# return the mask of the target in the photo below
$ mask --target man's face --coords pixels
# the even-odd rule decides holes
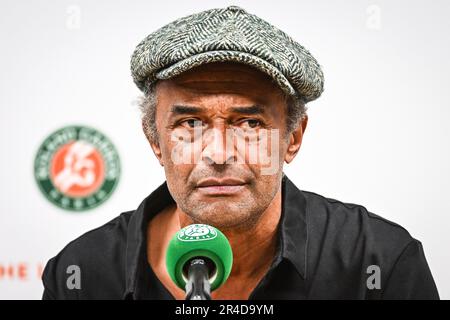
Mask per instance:
[[[292,134],[286,136],[286,120],[287,114],[286,103],[281,91],[264,73],[242,64],[232,63],[211,63],[190,70],[172,79],[159,81],[156,89],[157,99],[156,119],[159,141],[151,143],[152,148],[165,170],[168,188],[178,207],[195,222],[209,224],[223,229],[249,226],[255,223],[269,205],[280,188],[284,160],[290,163],[300,146],[301,137],[307,122]]]

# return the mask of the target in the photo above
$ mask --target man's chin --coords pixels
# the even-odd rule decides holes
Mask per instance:
[[[191,215],[191,218],[197,223],[207,224],[215,227],[221,230],[229,229],[233,229],[241,227],[248,225],[250,221],[252,221],[250,214],[245,214],[240,210],[230,210],[224,209],[212,208],[206,212],[198,212],[198,211]]]

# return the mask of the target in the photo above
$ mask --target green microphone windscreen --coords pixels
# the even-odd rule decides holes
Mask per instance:
[[[187,282],[187,268],[188,262],[194,258],[199,257],[205,258],[212,265],[210,269],[212,270],[209,279],[212,291],[221,286],[227,279],[231,271],[233,259],[232,250],[228,240],[221,231],[211,226],[203,224],[192,224],[180,230],[174,235],[169,244],[166,254],[166,264],[167,270],[171,278],[177,286],[184,290]]]

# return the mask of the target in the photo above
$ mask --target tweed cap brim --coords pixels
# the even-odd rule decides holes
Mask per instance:
[[[320,66],[315,59],[308,51],[282,31],[257,16],[248,13],[242,8],[235,6],[225,8],[208,10],[178,19],[153,32],[142,41],[136,48],[131,59],[131,68],[133,79],[140,90],[146,92],[150,84],[160,80],[172,78],[188,70],[204,64],[215,62],[233,62],[242,63],[255,68],[269,75],[286,94],[303,98],[307,102],[317,99],[323,91],[323,74]]]

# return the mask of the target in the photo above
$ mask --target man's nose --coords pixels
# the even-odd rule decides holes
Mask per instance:
[[[233,138],[231,132],[222,127],[221,129],[216,128],[212,128],[207,130],[204,135],[204,147],[202,151],[202,158],[206,163],[211,164],[228,164],[233,162],[235,158],[234,153],[233,142]]]

